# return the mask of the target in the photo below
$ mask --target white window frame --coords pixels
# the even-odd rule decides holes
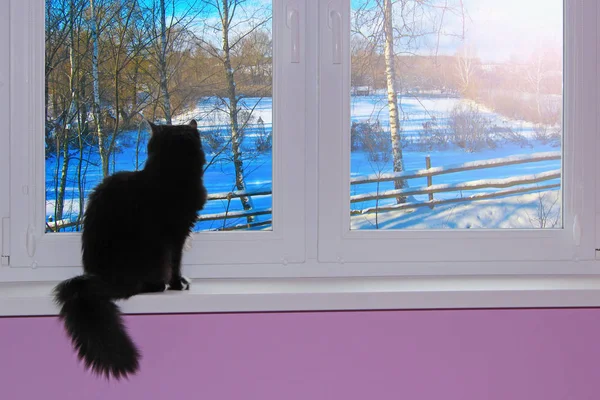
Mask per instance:
[[[330,63],[332,40],[328,19],[332,9],[341,13],[344,31],[348,33],[349,0],[274,0],[274,41],[283,59],[290,53],[290,31],[285,18],[275,17],[296,8],[299,12],[300,63],[275,66],[274,92],[287,94],[275,117],[298,129],[275,133],[280,153],[274,154],[274,178],[294,177],[274,183],[274,206],[286,207],[280,214],[281,232],[274,224],[274,236],[236,233],[235,239],[199,234],[191,252],[185,255],[184,271],[195,279],[190,292],[140,295],[123,303],[124,313],[137,313],[382,309],[547,307],[600,306],[600,272],[595,249],[600,247],[596,229],[600,224],[600,162],[593,157],[594,148],[600,155],[597,122],[600,65],[596,65],[600,9],[594,0],[566,0],[566,28],[578,27],[565,35],[567,89],[567,113],[566,131],[581,128],[591,133],[585,137],[576,158],[565,154],[568,173],[586,172],[582,181],[568,175],[564,187],[575,199],[568,204],[580,213],[581,238],[577,246],[568,219],[559,233],[545,231],[525,232],[477,232],[473,234],[462,232],[350,232],[344,228],[349,217],[348,195],[349,161],[341,149],[348,148],[347,88],[348,58],[348,34],[342,35],[346,61],[344,73]],[[41,130],[41,118],[25,118],[41,106],[39,89],[33,89],[32,81],[43,82],[39,67],[32,79],[22,60],[33,60],[43,47],[43,36],[39,34],[25,46],[12,45],[10,85],[2,85],[3,77],[8,77],[8,62],[0,59],[0,106],[0,114],[9,108],[13,121],[29,121],[28,135],[17,136],[18,123],[11,124],[10,157],[10,209],[6,192],[0,191],[0,217],[10,218],[10,234],[0,238],[12,250],[26,251],[27,220],[21,214],[18,225],[14,213],[24,202],[22,179],[35,180],[26,161],[33,158],[24,138]],[[82,272],[74,253],[64,262],[31,264],[24,255],[25,267],[0,267],[0,315],[56,315],[49,291],[57,281]],[[20,19],[35,0],[11,0],[11,12],[0,15],[0,32],[11,27],[11,36],[32,34],[43,17],[38,6],[29,9],[34,19]],[[490,250],[489,257],[474,257],[457,251],[454,247],[436,243],[436,253],[422,258],[416,256],[434,241],[479,240],[482,234],[486,236],[482,249]],[[489,240],[501,240],[504,245],[552,245],[562,243],[545,256],[516,250],[512,257],[495,251]],[[8,137],[0,132],[0,183],[6,183],[8,175],[3,169],[9,154]],[[409,252],[412,257],[394,258],[380,242],[391,242]],[[228,253],[248,237],[248,251],[241,260]],[[39,101],[29,103],[13,89],[27,87]],[[200,260],[196,251],[221,246],[214,256]],[[6,45],[5,35],[0,36],[0,52]],[[352,247],[368,248],[366,257]],[[59,252],[49,242],[46,253]],[[280,232],[282,239],[266,243]],[[276,243],[291,243],[290,251]],[[518,240],[502,238],[513,234]],[[76,236],[70,245],[79,245]],[[574,67],[578,74],[568,74]]]
[[[9,260],[8,256],[10,244],[10,236],[4,233],[8,231],[9,219],[9,206],[10,202],[9,193],[9,173],[10,169],[9,158],[9,145],[8,124],[10,113],[10,107],[9,96],[10,90],[9,61],[9,57],[0,57],[0,128],[2,132],[0,136],[0,218],[1,222],[0,229],[0,268],[8,264]],[[9,38],[9,13],[5,12],[0,14],[0,38]],[[0,39],[0,52],[7,55],[9,51],[9,41]]]
[[[43,132],[44,82],[44,3],[37,0],[10,0],[10,42],[11,83],[20,90],[10,91],[11,118],[10,135],[10,205],[10,265],[14,268],[34,269],[53,268],[61,270],[56,276],[73,275],[81,272],[80,233],[46,234],[44,225],[45,205],[44,140],[39,132]],[[304,192],[304,116],[294,111],[305,107],[305,63],[303,58],[296,62],[291,62],[291,53],[285,51],[292,31],[285,19],[285,1],[277,0],[273,2],[273,52],[274,56],[273,81],[274,104],[273,111],[273,183],[272,230],[247,232],[195,232],[192,249],[185,255],[186,272],[193,277],[206,276],[205,266],[231,265],[299,263],[304,261],[304,216],[303,199],[295,195],[294,190]],[[305,14],[302,0],[288,4],[296,8],[300,16]],[[23,273],[24,278],[32,277],[32,273]],[[301,18],[298,28],[306,26]],[[293,154],[284,159],[281,154]],[[302,37],[303,29],[297,34]]]
[[[370,263],[370,270],[375,274],[393,269],[400,274],[476,274],[523,273],[546,274],[552,271],[566,273],[582,269],[589,273],[591,267],[600,272],[595,260],[596,209],[595,198],[597,123],[595,108],[598,83],[595,61],[597,54],[597,3],[567,1],[565,9],[565,107],[562,190],[564,194],[564,229],[513,229],[425,230],[350,230],[350,79],[349,39],[350,35],[350,8],[348,2],[336,0],[322,5],[321,17],[337,11],[341,16],[343,34],[342,49],[345,56],[341,64],[332,63],[331,44],[334,39],[332,29],[323,29],[320,65],[322,76],[320,88],[321,124],[319,140],[320,168],[319,261],[349,264]],[[327,204],[342,205],[335,210],[327,209]]]

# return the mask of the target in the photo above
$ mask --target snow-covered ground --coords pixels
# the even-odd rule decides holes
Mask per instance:
[[[441,205],[434,208],[424,207],[409,210],[382,212],[351,216],[351,229],[461,229],[484,228],[488,229],[505,228],[560,228],[562,223],[560,215],[562,200],[558,190],[516,195],[502,198]],[[445,124],[453,108],[461,103],[476,107],[492,125],[515,131],[527,139],[527,143],[499,143],[499,147],[470,153],[452,146],[442,150],[420,151],[418,146],[410,146],[403,151],[404,167],[407,171],[424,169],[426,156],[430,157],[432,167],[460,164],[471,161],[485,160],[523,154],[561,151],[557,147],[535,141],[533,124],[522,121],[509,120],[471,102],[455,98],[421,98],[405,97],[400,99],[402,125],[404,137],[417,140],[425,122],[430,121],[434,115],[439,125]],[[553,160],[433,176],[433,185],[445,184],[452,185],[468,181],[502,179],[525,175],[537,174],[562,168],[560,160]],[[386,97],[382,95],[353,97],[351,104],[351,119],[356,122],[379,121],[385,130],[389,130],[389,116]],[[351,178],[380,173],[393,172],[391,163],[372,162],[364,151],[356,151],[351,154]],[[384,182],[377,187],[376,183],[352,185],[350,194],[378,193],[394,189],[392,182]],[[487,188],[457,192],[434,193],[435,200],[463,198],[478,194],[494,192],[500,189]],[[351,203],[351,210],[361,210],[395,204],[395,198]],[[427,187],[427,178],[409,179],[409,187]],[[429,195],[417,195],[410,198],[409,202],[426,202]],[[560,183],[559,178],[539,183],[543,185]]]
[[[376,213],[351,216],[351,229],[505,229],[561,228],[561,213],[560,190],[524,194],[503,198],[435,206],[433,210],[426,206],[412,210]]]
[[[561,206],[560,191],[551,191],[467,203],[458,203],[431,208],[423,207],[408,211],[380,212],[376,215],[379,229],[506,228],[560,227],[560,219],[553,223],[554,217],[541,218],[547,222],[537,222],[540,212],[559,215]],[[521,121],[511,121],[480,108],[494,124],[515,130],[529,139],[527,145],[505,143],[497,148],[471,153],[451,147],[444,150],[420,151],[417,146],[410,146],[403,151],[405,170],[425,168],[425,157],[429,154],[433,167],[508,156],[561,150],[550,145],[537,142],[533,139],[533,126]],[[253,119],[248,127],[244,144],[248,150],[244,167],[247,189],[270,189],[272,184],[272,160],[270,152],[254,154],[251,149],[261,127],[257,122],[261,117],[266,133],[272,129],[272,102],[270,98],[254,99],[244,99],[247,108],[253,108]],[[404,137],[418,137],[423,123],[435,116],[439,123],[444,123],[449,113],[461,100],[453,98],[401,98]],[[495,179],[540,173],[560,168],[560,160],[555,160],[435,176],[432,184],[451,184],[482,179]],[[373,96],[357,96],[352,98],[351,107],[352,120],[358,122],[379,120],[385,131],[389,123],[386,96],[378,94]],[[186,123],[192,118],[197,119],[202,130],[227,132],[226,118],[213,99],[200,101],[197,108],[177,118],[174,123]],[[205,180],[209,193],[234,191],[234,171],[232,162],[226,154],[220,161],[210,166],[206,172]],[[114,160],[114,171],[136,169],[136,144],[137,132],[126,132],[119,137],[119,151]],[[392,172],[391,162],[374,165],[363,150],[351,153],[351,167],[349,177],[363,176],[379,172]],[[65,216],[75,218],[80,213],[76,175],[76,161],[71,161],[68,177],[67,198],[65,202]],[[56,160],[51,157],[46,160],[47,217],[54,215]],[[84,178],[85,197],[102,178],[99,158],[94,148]],[[208,214],[242,210],[240,201],[232,200],[230,204],[224,201],[209,201],[203,213]],[[375,229],[375,214],[352,216],[352,227],[356,229]],[[497,189],[480,189],[470,191],[434,194],[436,199],[447,199],[471,195]],[[376,184],[352,185],[351,195],[377,192]],[[253,198],[255,209],[271,208],[271,196],[257,196]],[[198,229],[215,229],[222,226],[223,221],[212,221],[199,224]],[[146,140],[140,144],[137,167],[142,168],[145,156]],[[352,210],[358,210],[376,206],[374,201],[352,203]],[[408,181],[410,187],[426,186],[426,178],[421,178]],[[393,184],[389,182],[380,184],[379,191],[393,189]],[[379,206],[393,204],[394,198],[379,201]],[[419,195],[410,200],[426,201],[428,195]],[[228,221],[228,226],[245,222],[241,220]],[[268,220],[271,216],[259,216],[258,221]],[[208,160],[214,156],[209,149]],[[555,180],[544,183],[559,183]]]

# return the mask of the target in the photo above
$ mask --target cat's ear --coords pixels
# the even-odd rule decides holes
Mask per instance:
[[[192,128],[197,129],[197,121],[194,119],[192,119],[189,123],[189,124]]]
[[[152,121],[147,120],[147,122],[149,125],[151,129],[151,134],[154,134],[159,131],[160,127],[151,122]]]

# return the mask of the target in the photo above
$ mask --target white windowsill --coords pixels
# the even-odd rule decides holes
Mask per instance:
[[[133,314],[296,311],[414,309],[506,308],[579,307],[600,307],[600,276],[582,276],[522,277],[426,277],[322,278],[264,279],[194,279],[190,291],[138,295],[120,303],[125,314]],[[0,316],[29,316],[56,315],[58,310],[51,297],[51,290],[57,282],[21,282],[17,283],[0,283]]]

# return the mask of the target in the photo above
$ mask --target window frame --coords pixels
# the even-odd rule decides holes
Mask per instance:
[[[10,142],[9,134],[0,134],[0,185],[3,189],[0,192],[0,269],[9,262],[8,253],[9,255],[10,239],[7,230],[9,222],[10,211],[9,207],[10,201],[9,191],[10,173],[10,155],[9,150]],[[0,60],[0,121],[4,121],[2,127],[2,132],[8,132],[8,124],[10,113],[10,103],[9,99],[11,83],[10,83],[9,66],[10,62],[8,57],[2,57]],[[10,20],[9,13],[4,12],[0,17],[0,38],[8,38],[9,34],[9,24]],[[0,52],[3,54],[9,54],[9,44],[7,40],[0,40]]]
[[[186,254],[184,272],[195,279],[190,293],[144,294],[122,303],[124,313],[219,312],[395,309],[542,307],[581,307],[600,306],[600,263],[590,256],[600,243],[595,231],[600,224],[600,162],[586,157],[583,167],[597,172],[593,187],[585,189],[597,197],[590,197],[595,215],[585,219],[585,233],[580,247],[587,246],[582,257],[559,260],[442,260],[406,262],[343,259],[336,252],[322,256],[323,246],[334,246],[339,237],[324,235],[341,233],[338,228],[327,225],[327,216],[334,208],[322,194],[335,171],[342,171],[349,176],[348,169],[325,168],[336,164],[324,159],[324,140],[327,127],[322,118],[328,113],[320,93],[331,77],[323,73],[322,58],[330,52],[331,41],[325,37],[328,28],[326,18],[329,3],[338,8],[349,4],[349,0],[320,1],[314,3],[310,0],[274,0],[282,7],[273,7],[273,12],[287,13],[287,6],[300,7],[301,54],[302,78],[295,81],[299,86],[304,85],[303,113],[296,113],[294,121],[304,125],[304,136],[295,141],[294,151],[301,153],[293,161],[301,162],[304,168],[295,168],[305,188],[303,195],[295,196],[299,208],[294,210],[304,216],[294,235],[301,249],[298,263],[281,257],[272,263],[259,262],[243,264],[222,263],[195,265],[188,260],[193,254]],[[81,273],[81,269],[68,266],[45,267],[30,265],[26,267],[0,267],[0,315],[57,315],[49,292],[57,281]],[[587,76],[593,75],[593,84],[581,79],[578,84],[595,88],[587,93],[593,100],[585,104],[587,111],[597,111],[600,65],[584,64]],[[576,3],[578,8],[577,18],[588,26],[600,20],[600,9],[594,1],[583,0]],[[9,85],[0,86],[0,104],[6,104],[12,117],[14,108],[8,97],[8,86],[15,87],[19,81],[10,75]],[[0,133],[0,167],[5,154],[9,156],[8,137]],[[5,203],[0,192],[0,216],[13,216]],[[279,38],[279,45],[288,51],[285,29]],[[21,185],[12,179],[10,183],[12,192],[21,190]],[[8,62],[0,61],[0,82]],[[9,238],[12,246],[16,239],[23,243],[12,230]],[[3,184],[8,175],[0,169],[0,179]],[[600,149],[600,139],[587,150]],[[284,161],[280,159],[283,165],[293,165],[289,158]],[[18,145],[11,139],[11,151]],[[12,206],[20,199],[12,196]],[[19,157],[10,152],[11,161]],[[597,33],[594,29],[594,42],[598,42]],[[0,51],[6,42],[0,39]],[[28,5],[35,0],[21,0]],[[25,20],[24,27],[34,22]],[[15,22],[5,13],[7,21]],[[11,163],[11,174],[16,167]]]
[[[10,92],[10,102],[12,107],[10,134],[10,184],[11,207],[10,214],[10,263],[12,268],[73,268],[72,274],[79,273],[80,259],[80,233],[45,233],[42,217],[45,213],[44,147],[43,131],[44,83],[45,22],[45,3],[34,0],[11,1],[10,14],[10,44],[11,82],[17,82],[24,90]],[[291,32],[285,19],[284,0],[274,0],[273,5],[273,119],[274,133],[273,137],[272,206],[273,223],[271,231],[233,232],[198,232],[193,234],[192,248],[183,257],[189,274],[194,278],[205,265],[220,265],[300,263],[304,261],[304,216],[303,199],[296,196],[288,187],[292,181],[302,191],[304,182],[304,119],[295,111],[305,105],[305,62],[292,63],[287,48]],[[299,9],[299,15],[304,15],[303,2],[295,1],[293,6]],[[294,150],[292,162],[284,162],[281,154],[291,154]],[[301,19],[299,35],[304,35],[304,25]],[[27,121],[25,132],[17,121]]]
[[[505,261],[509,270],[515,270],[508,263],[519,263],[518,273],[548,273],[535,262],[562,261],[565,266],[564,272],[570,271],[578,262],[595,260],[596,213],[594,200],[596,183],[594,156],[597,143],[596,93],[599,75],[590,61],[597,58],[597,4],[590,2],[564,2],[564,117],[563,168],[562,191],[564,195],[563,214],[564,224],[562,229],[518,229],[424,230],[350,230],[350,57],[349,53],[350,23],[350,3],[338,0],[323,6],[321,16],[327,16],[332,6],[342,17],[342,46],[345,56],[341,64],[334,64],[331,57],[332,29],[323,29],[320,71],[327,77],[321,84],[320,101],[322,105],[321,132],[336,132],[319,136],[321,173],[320,192],[319,260],[323,262],[384,264],[396,263],[399,274],[423,273],[424,265],[433,274],[475,273],[492,274],[505,273],[505,268],[494,267],[500,262]],[[325,210],[328,203],[344,205],[335,211]],[[478,272],[465,264],[477,263]],[[570,132],[586,132],[581,135],[574,135]]]

